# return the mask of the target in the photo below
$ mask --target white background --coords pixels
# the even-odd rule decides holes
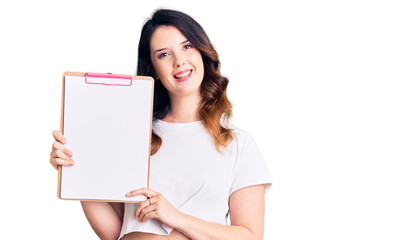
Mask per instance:
[[[274,184],[266,198],[265,239],[389,239],[409,239],[409,162],[408,146],[409,142],[409,78],[409,9],[405,1],[366,1],[362,0],[320,1],[230,1],[25,1],[1,1],[0,6],[0,165],[2,239],[97,239],[83,214],[78,202],[58,200],[56,196],[57,173],[48,162],[52,141],[51,130],[59,129],[62,75],[64,71],[82,71],[136,74],[137,48],[141,26],[157,7],[163,6],[181,10],[192,16],[203,26],[219,53],[222,64],[222,73],[230,79],[228,95],[234,106],[234,123],[252,133],[265,157]]]

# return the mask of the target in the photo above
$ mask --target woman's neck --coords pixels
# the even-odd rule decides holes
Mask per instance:
[[[199,106],[201,98],[200,95],[196,96],[170,96],[170,101],[171,105],[168,113],[164,119],[161,120],[168,122],[181,123],[199,121],[200,119],[199,110]]]

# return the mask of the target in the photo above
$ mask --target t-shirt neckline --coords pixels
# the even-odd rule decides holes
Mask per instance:
[[[174,122],[168,122],[158,119],[157,122],[161,124],[177,126],[191,126],[202,125],[202,121],[201,120],[197,121],[189,122],[178,123]]]

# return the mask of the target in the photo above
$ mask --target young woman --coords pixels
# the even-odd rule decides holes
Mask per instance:
[[[264,228],[264,189],[270,185],[270,179],[263,159],[251,135],[245,131],[230,125],[231,106],[226,94],[228,80],[220,74],[218,56],[201,26],[189,16],[177,11],[162,9],[155,12],[150,20],[146,22],[142,30],[139,46],[137,75],[152,76],[155,80],[150,188],[130,190],[127,195],[130,199],[137,195],[144,195],[149,198],[139,204],[124,203],[81,202],[85,214],[96,234],[102,239],[231,239],[262,239]],[[58,165],[73,166],[72,152],[64,146],[66,140],[60,131],[53,131],[54,140],[50,161],[56,169]],[[227,225],[227,216],[230,216],[231,225]]]

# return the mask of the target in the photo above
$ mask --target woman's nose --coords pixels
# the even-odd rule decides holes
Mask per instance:
[[[186,62],[184,58],[179,54],[175,54],[174,57],[175,55],[174,63],[174,67],[177,68],[181,67],[186,64],[184,63]]]

